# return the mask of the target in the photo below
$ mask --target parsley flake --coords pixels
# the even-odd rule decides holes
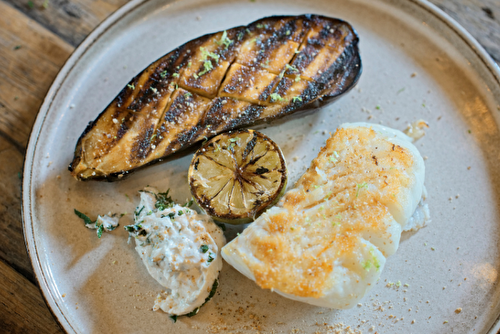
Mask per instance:
[[[217,61],[219,61],[218,60],[220,56],[215,53],[209,51],[202,47],[200,47],[200,49],[202,53],[202,58],[205,60],[209,57]]]
[[[213,66],[211,61],[207,59],[207,61],[206,59],[203,65],[204,66],[204,70],[197,75],[200,76],[201,76],[208,72],[212,69],[213,69]]]
[[[286,64],[286,69],[291,71],[294,72],[299,72],[299,71],[296,66],[292,65]]]
[[[284,101],[284,98],[280,96],[280,95],[276,93],[272,93],[271,95],[270,93],[270,96],[272,100],[272,102],[277,101]]]
[[[169,194],[169,190],[168,188],[167,192],[155,194],[156,202],[154,207],[161,211],[174,206],[175,203],[173,202],[172,198],[167,194]]]
[[[359,193],[361,189],[368,188],[368,184],[365,182],[364,182],[360,184],[357,184],[357,188],[356,199],[359,195]]]
[[[234,42],[232,40],[228,38],[227,33],[228,32],[224,31],[222,36],[220,40],[215,42],[217,43],[216,44],[220,45],[224,44],[226,49]]]
[[[101,238],[102,234],[104,230],[104,225],[100,225],[97,230],[97,234],[98,238]]]
[[[90,219],[89,217],[75,209],[74,208],[74,213],[80,218],[83,220],[86,225],[90,224],[94,224],[95,222]]]

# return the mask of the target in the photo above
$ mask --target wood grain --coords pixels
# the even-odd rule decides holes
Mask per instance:
[[[4,0],[12,5],[17,9],[46,27],[47,29],[61,37],[68,43],[73,46],[79,45],[88,34],[102,21],[113,12],[127,2],[127,0],[74,0],[70,1],[66,0],[32,0],[33,8],[28,5],[28,0]],[[47,3],[46,8],[43,3]]]
[[[467,31],[471,33],[493,58],[497,63],[500,62],[500,0],[495,0],[432,0],[430,1],[448,14],[464,27]]]
[[[50,312],[47,308],[39,290],[37,286],[33,285],[22,276],[2,261],[0,261],[0,322],[1,326],[0,331],[7,333],[64,333],[55,322]]]
[[[0,0],[0,11],[2,17],[0,23],[0,133],[10,138],[17,148],[23,150],[27,142],[31,127],[46,92],[59,70],[74,49],[61,39],[48,31],[37,23]]]
[[[0,258],[7,263],[24,276],[31,282],[35,282],[35,279],[25,246],[20,214],[20,194],[21,180],[19,176],[21,172],[23,161],[23,154],[14,146],[4,138],[0,138],[0,161],[5,162],[0,164],[0,238],[2,241],[0,248]]]

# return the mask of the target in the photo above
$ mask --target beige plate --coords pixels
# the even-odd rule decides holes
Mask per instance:
[[[51,87],[35,123],[27,150],[23,186],[23,216],[26,242],[41,289],[56,318],[69,333],[213,333],[217,332],[254,333],[258,330],[264,333],[322,333],[336,326],[381,333],[496,333],[499,325],[495,322],[500,312],[500,289],[497,283],[500,263],[500,71],[477,43],[459,26],[435,7],[424,1],[361,0],[357,1],[310,0],[244,1],[218,0],[150,1],[134,0],[114,13],[85,40],[70,58]],[[297,14],[316,13],[341,18],[351,22],[359,32],[364,71],[358,86],[336,103],[305,118],[270,127],[263,131],[280,145],[289,163],[291,186],[315,156],[327,137],[341,122],[372,121],[403,130],[408,122],[423,118],[431,124],[428,134],[416,145],[427,159],[426,183],[433,222],[417,233],[404,235],[398,252],[389,259],[381,279],[358,307],[344,311],[324,309],[292,301],[261,289],[226,264],[221,274],[219,292],[194,318],[180,319],[175,325],[165,314],[150,310],[159,287],[149,276],[122,228],[97,239],[94,231],[87,230],[73,212],[73,208],[92,214],[111,212],[129,212],[120,222],[122,226],[131,222],[131,213],[138,202],[137,191],[148,184],[164,190],[170,187],[176,200],[184,202],[190,193],[186,177],[191,156],[141,170],[124,181],[115,183],[80,183],[71,178],[67,168],[76,141],[88,121],[93,120],[130,78],[151,62],[179,45],[197,36],[250,22],[258,18],[274,14]],[[401,286],[387,287],[388,282],[399,282]],[[237,230],[229,230],[227,236],[233,238]]]

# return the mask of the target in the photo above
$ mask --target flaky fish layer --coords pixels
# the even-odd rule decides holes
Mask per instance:
[[[288,191],[279,203],[261,216],[239,236],[223,248],[222,255],[225,260],[246,276],[257,282],[260,287],[273,290],[289,298],[320,306],[343,309],[353,307],[377,281],[387,258],[397,250],[402,230],[422,198],[425,169],[422,157],[409,138],[401,132],[378,125],[362,123],[343,124],[327,142],[304,175],[297,182],[294,189]]]

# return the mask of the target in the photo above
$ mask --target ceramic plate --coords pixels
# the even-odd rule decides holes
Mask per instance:
[[[500,289],[497,284],[500,267],[500,71],[477,43],[452,20],[427,2],[377,0],[342,1],[322,0],[235,1],[225,0],[141,1],[130,2],[111,16],[84,41],[67,62],[48,93],[34,126],[26,156],[23,187],[23,213],[26,242],[41,289],[56,318],[68,333],[257,333],[323,333],[347,329],[371,333],[497,333],[495,322],[500,312]],[[288,160],[292,185],[310,163],[329,134],[342,122],[369,121],[404,130],[411,121],[425,119],[431,127],[417,145],[426,160],[426,184],[433,223],[415,233],[404,233],[398,253],[389,258],[380,280],[357,307],[349,310],[330,310],[292,301],[259,287],[225,263],[216,296],[194,318],[182,318],[174,324],[166,314],[152,311],[153,300],[161,287],[148,275],[122,227],[98,239],[73,213],[74,208],[86,213],[129,212],[120,220],[121,226],[131,223],[133,210],[138,203],[137,191],[148,184],[163,190],[170,188],[175,199],[183,202],[190,196],[186,177],[190,156],[144,169],[117,183],[78,182],[71,177],[67,169],[77,139],[89,121],[94,119],[130,78],[150,63],[184,42],[201,35],[244,24],[268,15],[314,13],[342,18],[352,23],[359,33],[364,72],[357,87],[337,102],[306,117],[262,130],[279,144]],[[231,229],[226,234],[230,240],[238,230]]]

